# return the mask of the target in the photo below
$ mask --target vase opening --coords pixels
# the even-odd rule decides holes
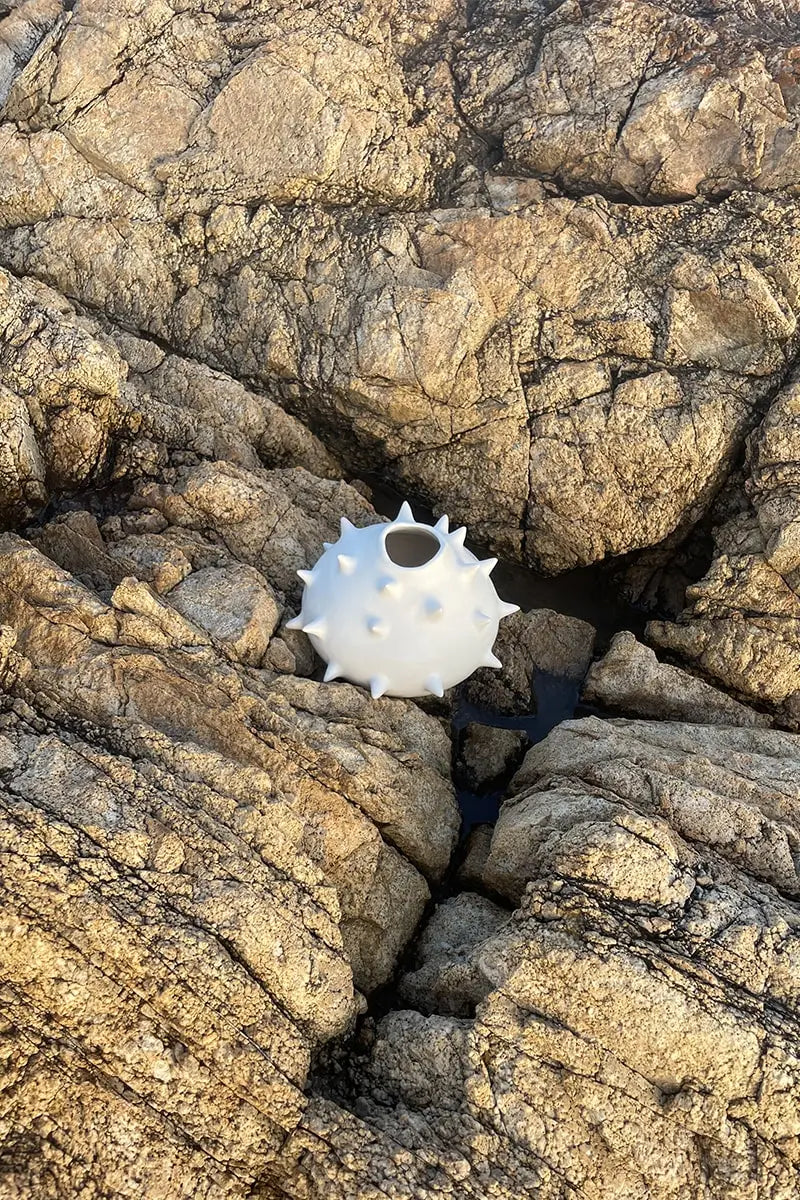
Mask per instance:
[[[431,561],[439,551],[441,547],[439,540],[432,532],[414,528],[390,529],[385,536],[384,543],[387,555],[395,565],[407,568],[419,567]]]

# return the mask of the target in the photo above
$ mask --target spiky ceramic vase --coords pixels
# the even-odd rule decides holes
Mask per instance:
[[[465,527],[451,532],[445,515],[433,527],[416,521],[407,501],[393,522],[358,528],[343,516],[339,542],[325,544],[324,552],[312,569],[297,572],[305,584],[301,612],[287,627],[303,630],[327,665],[325,681],[341,677],[369,688],[374,699],[384,694],[401,697],[421,696],[427,693],[439,696],[483,665],[498,668],[502,665],[492,652],[500,620],[519,608],[500,599],[489,577],[497,559],[478,560],[464,545]]]

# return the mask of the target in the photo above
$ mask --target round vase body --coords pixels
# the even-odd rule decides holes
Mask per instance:
[[[343,517],[340,541],[327,547],[311,571],[298,572],[305,584],[300,615],[289,625],[304,630],[327,665],[326,680],[341,677],[370,688],[374,697],[384,694],[401,697],[441,694],[470,675],[477,667],[501,665],[491,652],[501,618],[518,608],[499,599],[489,576],[496,559],[480,561],[463,545],[465,529],[449,533],[446,516],[433,527],[416,521],[405,503],[396,521],[357,528]]]

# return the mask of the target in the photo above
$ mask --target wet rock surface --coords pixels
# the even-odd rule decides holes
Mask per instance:
[[[800,824],[800,389],[796,372],[800,278],[797,5],[760,0],[733,7],[680,0],[458,5],[445,0],[177,5],[141,0],[25,0],[0,8],[0,955],[0,1197],[12,1200],[373,1200],[377,1197],[540,1200],[793,1200],[798,1193]],[[476,549],[503,555],[504,598],[525,608],[501,626],[498,671],[482,670],[442,703],[378,700],[348,683],[326,683],[307,637],[287,626],[300,605],[299,578],[346,518],[363,526],[387,511],[363,477],[467,521]],[[650,615],[606,605],[611,579],[625,579]]]

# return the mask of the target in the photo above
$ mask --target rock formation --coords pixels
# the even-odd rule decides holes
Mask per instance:
[[[747,447],[745,493],[731,516],[714,530],[714,558],[706,575],[686,592],[687,607],[676,622],[653,621],[648,628],[648,636],[658,645],[681,656],[734,693],[773,712],[777,723],[794,730],[800,729],[800,386],[793,380],[780,391]]]
[[[628,631],[615,636],[607,654],[592,666],[587,676],[583,694],[584,701],[615,711],[663,720],[682,720],[704,724],[728,726],[767,726],[771,724],[770,718],[737,701],[726,693],[691,675],[686,671],[658,660],[653,650],[641,643]]]
[[[587,622],[547,609],[536,609],[513,614],[502,623],[495,646],[503,665],[501,672],[481,668],[467,682],[465,691],[467,698],[477,704],[487,706],[496,712],[508,715],[520,715],[530,711],[532,691],[537,676],[552,676],[574,683],[576,692],[590,664],[595,640],[595,629]]]
[[[426,1188],[453,1197],[505,1196],[682,1197],[687,1195],[791,1197],[796,1191],[798,985],[796,823],[800,784],[797,738],[782,732],[590,718],[566,723],[530,752],[494,836],[485,879],[518,906],[513,914],[466,893],[437,913],[400,988],[416,1007],[389,1013],[374,1026],[350,1064],[345,1091],[312,1102],[289,1145],[299,1178],[290,1196],[370,1195],[381,1190],[424,1196]]]
[[[0,9],[0,1017],[0,1200],[574,1200],[795,1200],[799,1190],[800,734],[800,4],[795,0],[561,0],[339,0],[173,3],[168,0],[12,0]],[[620,556],[629,581],[683,558],[641,641],[629,634],[539,606],[506,621],[496,648],[504,670],[479,672],[447,703],[376,700],[351,684],[325,683],[308,640],[294,628],[300,580],[345,516],[360,526],[380,520],[386,483],[468,524],[474,545],[550,575]],[[479,824],[460,847],[455,781],[498,790],[518,766],[495,825]],[[564,585],[591,593],[598,576],[577,569]],[[558,693],[573,720],[546,707]]]
[[[503,785],[513,770],[514,765],[520,761],[527,745],[527,737],[521,730],[471,722],[465,727],[458,767],[458,777],[462,778],[465,786],[473,790],[480,791],[492,786]]]
[[[268,3],[255,10],[108,6],[107,0],[80,0],[69,11],[30,11],[27,40],[19,36],[27,5],[6,19],[16,47],[6,67],[0,219],[0,262],[15,275],[31,274],[110,321],[266,391],[315,424],[352,468],[385,466],[398,483],[429,494],[486,542],[552,571],[653,544],[701,516],[795,350],[800,237],[791,183],[796,148],[791,19],[765,2],[731,14],[682,2],[659,6],[635,2],[530,6],[522,16],[501,0],[470,14],[452,4],[321,3],[298,11]]]
[[[57,1194],[134,1195],[143,1178],[153,1195],[196,1194],[210,1165],[226,1181],[207,1195],[236,1194],[236,1179],[260,1175],[305,1107],[303,1090],[312,1055],[321,1044],[350,1030],[365,992],[386,980],[450,857],[459,821],[450,780],[450,742],[439,722],[405,701],[375,703],[351,685],[325,685],[267,668],[269,644],[286,603],[284,591],[253,566],[190,527],[192,490],[162,487],[161,498],[187,520],[172,527],[152,508],[108,520],[108,530],[83,511],[45,525],[36,538],[49,555],[12,533],[0,538],[0,619],[2,623],[3,913],[11,1157],[2,1170],[12,1189],[35,1195],[55,1172]],[[315,480],[317,510],[311,517],[300,498],[313,481],[302,468],[252,473],[227,465],[202,477],[206,536],[220,504],[232,544],[246,554],[248,511],[281,481],[284,506],[274,530],[286,553],[326,532],[325,481]],[[351,489],[335,484],[340,501],[361,515],[366,505]],[[93,1158],[92,1170],[79,1168],[74,1156]]]

